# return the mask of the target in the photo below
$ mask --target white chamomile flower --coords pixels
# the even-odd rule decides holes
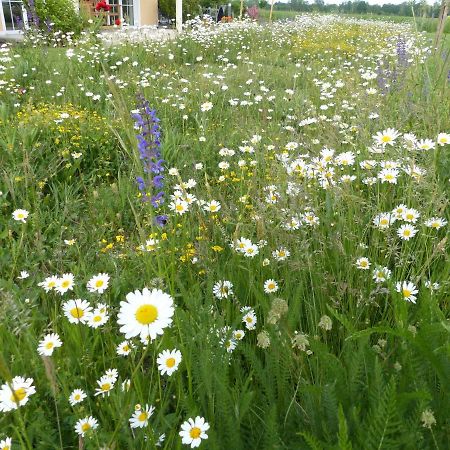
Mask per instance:
[[[238,341],[243,339],[245,335],[245,331],[240,329],[233,331],[232,335],[233,339],[237,340]]]
[[[70,394],[69,399],[69,403],[73,406],[77,404],[82,402],[87,396],[87,394],[82,390],[80,389],[76,389]]]
[[[179,350],[175,349],[170,351],[169,350],[165,350],[158,355],[157,359],[158,369],[162,376],[166,374],[170,376],[177,370],[180,363],[182,359],[182,355]]]
[[[250,310],[243,316],[242,321],[246,326],[247,330],[251,330],[255,329],[257,321],[257,319],[256,315],[253,310]]]
[[[65,316],[68,318],[69,322],[74,324],[83,323],[87,323],[90,317],[90,312],[93,310],[88,301],[80,299],[73,300],[69,300],[62,305]]]
[[[20,376],[16,376],[8,383],[3,384],[0,390],[0,411],[6,412],[17,409],[21,406],[25,405],[28,401],[30,396],[34,394],[37,391],[33,385],[34,380],[31,378],[26,379]]]
[[[379,267],[373,270],[373,278],[376,283],[382,283],[389,279],[391,276],[391,270],[386,267]]]
[[[8,437],[6,437],[6,438],[0,441],[0,450],[11,450],[12,446],[12,438]]]
[[[155,409],[155,407],[147,405],[143,408],[139,405],[136,405],[135,410],[132,416],[129,420],[130,426],[132,428],[143,428],[148,425],[148,421]]]
[[[223,280],[216,282],[213,287],[213,293],[215,297],[219,299],[228,298],[228,297],[233,295],[233,285],[230,281],[226,280]]]
[[[169,295],[158,289],[151,290],[144,288],[142,292],[138,290],[128,293],[125,301],[120,302],[120,310],[118,316],[118,324],[121,325],[120,331],[125,334],[125,338],[128,339],[139,335],[141,339],[149,336],[152,340],[158,336],[163,334],[165,328],[171,325],[174,312],[173,298]]]
[[[272,279],[269,279],[264,282],[264,292],[267,293],[273,293],[278,291],[278,285],[276,281]]]
[[[425,226],[428,226],[426,227],[437,229],[437,230],[443,227],[447,224],[447,221],[445,219],[436,217],[434,217],[425,221]]]
[[[58,277],[56,276],[52,276],[45,278],[45,280],[37,284],[41,287],[44,288],[45,292],[48,292],[56,288],[56,287],[58,283]]]
[[[109,279],[110,279],[109,275],[105,273],[101,273],[99,274],[94,276],[88,281],[87,286],[88,291],[91,292],[103,293],[107,288],[109,283]]]
[[[127,356],[130,354],[133,347],[132,343],[129,342],[131,341],[125,340],[118,345],[116,349],[116,353],[120,356]]]
[[[208,439],[206,432],[210,427],[203,417],[198,416],[194,419],[190,418],[185,422],[181,426],[181,430],[179,433],[182,439],[182,444],[189,445],[193,448],[198,447],[203,439]]]
[[[51,356],[53,353],[54,349],[62,346],[62,342],[60,339],[59,335],[55,333],[51,333],[53,334],[48,334],[39,342],[38,351],[39,355],[44,356]]]
[[[404,300],[411,302],[415,304],[416,302],[416,295],[418,291],[417,287],[411,282],[405,281],[401,282],[397,282],[396,285],[396,290],[402,294]]]
[[[64,273],[61,278],[58,278],[57,284],[54,289],[59,293],[62,295],[63,294],[70,290],[73,290],[74,282],[74,275],[71,273]]]
[[[91,416],[88,416],[84,418],[79,420],[78,420],[75,426],[75,430],[77,434],[83,437],[88,433],[94,430],[98,427],[98,420]]]
[[[357,268],[363,270],[367,270],[369,269],[371,264],[368,258],[364,257],[361,257],[357,259],[355,264]]]
[[[203,207],[205,211],[214,213],[219,211],[221,208],[221,203],[215,200],[213,200],[208,203],[206,203]]]
[[[21,209],[16,209],[12,214],[13,219],[20,222],[25,223],[29,215],[29,213],[27,210]]]
[[[403,224],[397,231],[397,235],[403,240],[409,241],[407,240],[409,240],[416,235],[418,230],[413,226],[408,224]]]

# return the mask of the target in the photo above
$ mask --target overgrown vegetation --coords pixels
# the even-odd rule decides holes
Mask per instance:
[[[184,443],[198,439],[204,449],[443,449],[449,447],[449,317],[448,188],[450,128],[449,55],[444,47],[434,51],[428,34],[418,33],[410,25],[323,16],[301,16],[295,22],[261,26],[251,22],[214,25],[195,22],[193,30],[170,42],[127,41],[119,31],[106,46],[93,34],[84,34],[78,44],[64,48],[2,46],[0,103],[0,242],[0,335],[2,342],[0,365],[0,440],[12,437],[12,448],[36,449],[71,448],[182,449],[181,425],[185,426]],[[133,310],[124,311],[144,291],[144,302]],[[185,420],[203,416],[210,429],[201,422],[184,425]],[[138,332],[128,332],[126,323],[134,323]],[[156,332],[156,320],[164,316],[166,320]],[[167,357],[163,350],[179,350]]]

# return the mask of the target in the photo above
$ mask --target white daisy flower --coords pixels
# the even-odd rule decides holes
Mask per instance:
[[[65,316],[68,318],[69,322],[74,324],[83,323],[87,323],[90,317],[90,313],[92,309],[88,301],[80,299],[73,300],[69,300],[62,305]]]
[[[84,418],[79,420],[78,420],[75,426],[75,430],[77,434],[83,437],[85,436],[85,434],[98,428],[98,420],[91,416],[88,416]]]
[[[144,408],[137,404],[134,412],[132,416],[129,420],[131,428],[145,428],[148,424],[148,420],[154,412],[155,408],[151,405],[146,404]]]
[[[397,235],[403,240],[409,241],[407,240],[409,240],[416,235],[418,230],[413,226],[408,224],[403,224],[397,231]]]
[[[126,295],[126,301],[120,302],[120,310],[118,316],[118,324],[121,325],[120,331],[125,334],[126,340],[139,335],[142,338],[149,336],[152,340],[163,333],[165,328],[171,325],[174,312],[173,298],[169,295],[157,289],[150,290],[145,287],[142,292],[137,290]]]
[[[12,438],[8,437],[4,438],[6,439],[0,441],[0,450],[11,450],[12,446]]]
[[[216,282],[213,287],[213,293],[215,297],[219,299],[228,298],[228,297],[233,295],[233,285],[230,281],[226,280],[223,280]]]
[[[94,276],[89,280],[87,284],[87,288],[89,292],[97,292],[101,294],[107,289],[109,283],[109,279],[110,279],[109,275],[105,273],[101,273]]]
[[[44,288],[45,292],[48,292],[56,288],[57,285],[59,280],[57,276],[51,276],[46,278],[41,282],[37,285],[43,288]]]
[[[133,347],[133,344],[129,342],[131,341],[125,340],[117,346],[116,351],[116,353],[120,356],[127,356],[130,354]]]
[[[81,403],[87,396],[87,395],[83,390],[79,389],[76,389],[70,394],[69,399],[69,403],[73,406],[76,404]]]
[[[57,284],[54,289],[59,293],[62,295],[63,294],[70,290],[73,290],[74,282],[74,275],[71,273],[66,273],[62,275],[62,277],[58,279]]]
[[[357,268],[363,270],[367,270],[369,269],[371,264],[368,258],[364,257],[361,257],[357,259],[355,264]]]
[[[278,285],[276,281],[272,279],[269,279],[264,282],[264,292],[267,293],[273,293],[278,291]]]
[[[404,300],[411,302],[415,304],[416,302],[416,295],[418,291],[417,287],[411,282],[405,281],[401,282],[397,282],[396,285],[396,291],[402,293]]]
[[[21,209],[16,209],[12,214],[13,219],[20,222],[25,223],[29,215],[29,213],[27,210]]]
[[[158,369],[162,376],[166,374],[170,376],[177,370],[180,363],[182,359],[182,355],[179,350],[175,349],[170,351],[169,350],[165,350],[158,355],[157,359]]]
[[[16,376],[8,383],[3,384],[0,390],[0,411],[7,412],[16,409],[21,406],[25,405],[28,401],[30,396],[34,394],[37,391],[33,385],[33,378],[26,378],[20,376]]]
[[[54,349],[62,346],[62,342],[60,339],[59,335],[55,333],[51,333],[53,334],[48,334],[39,342],[38,351],[39,355],[46,356],[51,356],[53,353]]]
[[[198,447],[203,439],[208,439],[206,432],[210,427],[203,417],[198,416],[194,419],[190,418],[185,422],[181,426],[181,430],[179,434],[182,438],[182,444],[189,445],[193,448]]]

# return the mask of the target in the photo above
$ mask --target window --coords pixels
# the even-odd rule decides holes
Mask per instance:
[[[25,9],[24,9],[22,1],[18,0],[2,0],[2,6],[6,29],[6,31],[15,31],[23,29],[27,26],[27,18]]]
[[[122,0],[122,8],[123,20],[126,24],[130,25],[134,25],[134,11],[133,0]]]

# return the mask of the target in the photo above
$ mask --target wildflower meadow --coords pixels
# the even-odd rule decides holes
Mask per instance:
[[[450,46],[447,38],[435,46],[432,34],[418,31],[413,24],[309,14],[265,25],[248,19],[218,24],[197,18],[176,39],[159,42],[126,31],[66,33],[56,31],[29,37],[22,43],[0,45],[0,449],[183,449],[403,449],[445,449],[450,447],[449,396],[450,364],[448,201],[450,174]]]

